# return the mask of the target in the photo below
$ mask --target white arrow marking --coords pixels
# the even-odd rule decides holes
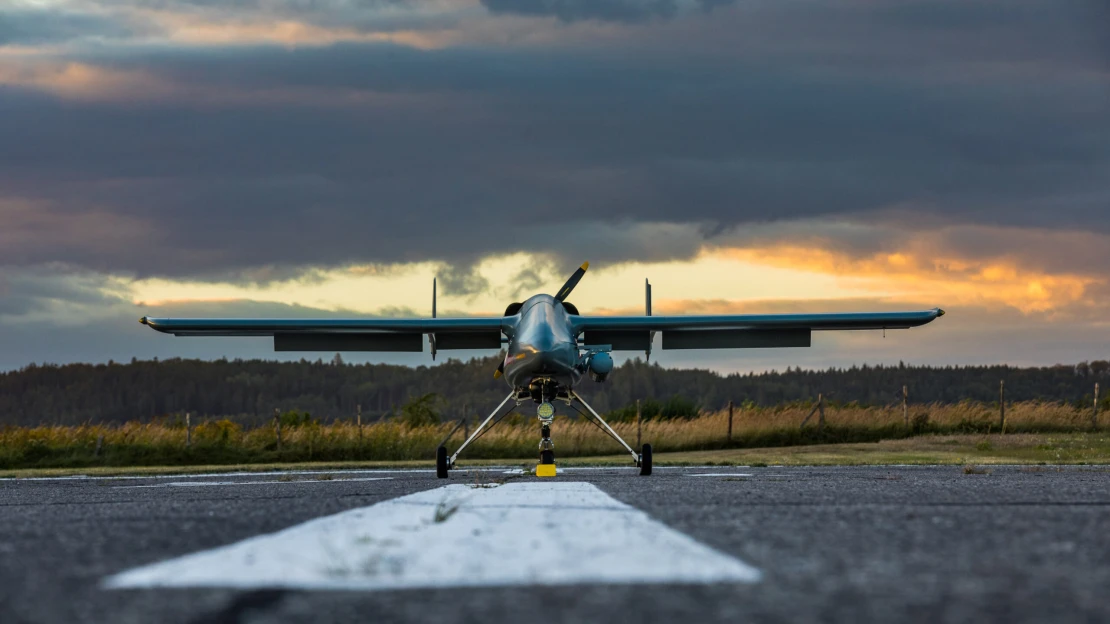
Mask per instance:
[[[230,545],[127,571],[104,580],[107,588],[202,587],[378,590],[404,588],[599,583],[697,583],[758,581],[761,572],[739,560],[715,550],[649,517],[646,513],[618,501],[587,482],[510,483],[499,487],[447,486],[320,518],[271,534],[258,536]]]

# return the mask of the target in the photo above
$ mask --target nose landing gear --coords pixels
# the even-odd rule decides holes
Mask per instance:
[[[556,469],[554,461],[554,445],[550,437],[550,427],[554,417],[554,408],[548,401],[540,404],[537,410],[538,417],[541,423],[541,440],[539,444],[540,460],[536,470],[537,477],[556,477]]]

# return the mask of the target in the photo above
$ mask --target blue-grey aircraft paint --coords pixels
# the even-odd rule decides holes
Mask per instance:
[[[515,387],[526,387],[534,377],[549,377],[568,387],[576,385],[585,371],[580,365],[579,345],[570,316],[562,304],[550,295],[543,294],[533,296],[524,302],[518,315],[504,326],[509,341],[504,363],[504,374],[509,385]]]

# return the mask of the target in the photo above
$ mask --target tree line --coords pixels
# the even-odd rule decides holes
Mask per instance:
[[[435,367],[344,363],[338,355],[330,361],[202,360],[176,359],[99,364],[35,365],[0,374],[0,425],[108,423],[152,419],[191,412],[195,418],[229,418],[248,425],[265,423],[276,410],[308,413],[319,420],[352,419],[360,407],[364,422],[402,416],[404,407],[433,393],[438,398],[435,413],[445,418],[485,415],[503,399],[509,388],[493,376],[499,356],[462,361],[453,359]],[[812,399],[820,392],[832,402],[882,406],[900,399],[902,385],[908,386],[912,403],[998,401],[999,382],[1005,380],[1007,401],[1036,400],[1091,404],[1094,383],[1102,379],[1103,397],[1110,395],[1110,363],[1103,361],[1045,367],[977,366],[858,366],[820,370],[788,369],[784,371],[723,375],[703,369],[669,369],[635,358],[618,367],[604,384],[585,381],[579,390],[599,412],[625,415],[638,398],[659,415],[684,415],[691,410],[723,408],[729,400],[765,406]]]

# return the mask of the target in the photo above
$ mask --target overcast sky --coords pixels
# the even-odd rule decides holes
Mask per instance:
[[[440,276],[440,314],[499,314],[508,302],[557,287],[585,259],[592,268],[572,299],[584,313],[640,312],[644,277],[653,279],[657,313],[881,310],[944,307],[950,315],[923,329],[882,334],[822,334],[810,350],[657,353],[665,365],[708,367],[723,371],[883,362],[1048,364],[1110,358],[1110,4],[1102,0],[828,0],[9,0],[0,5],[0,371],[31,363],[184,356],[275,357],[267,339],[174,339],[140,327],[137,317],[194,314],[240,316],[427,315],[433,276]],[[430,363],[426,355],[346,359]]]

